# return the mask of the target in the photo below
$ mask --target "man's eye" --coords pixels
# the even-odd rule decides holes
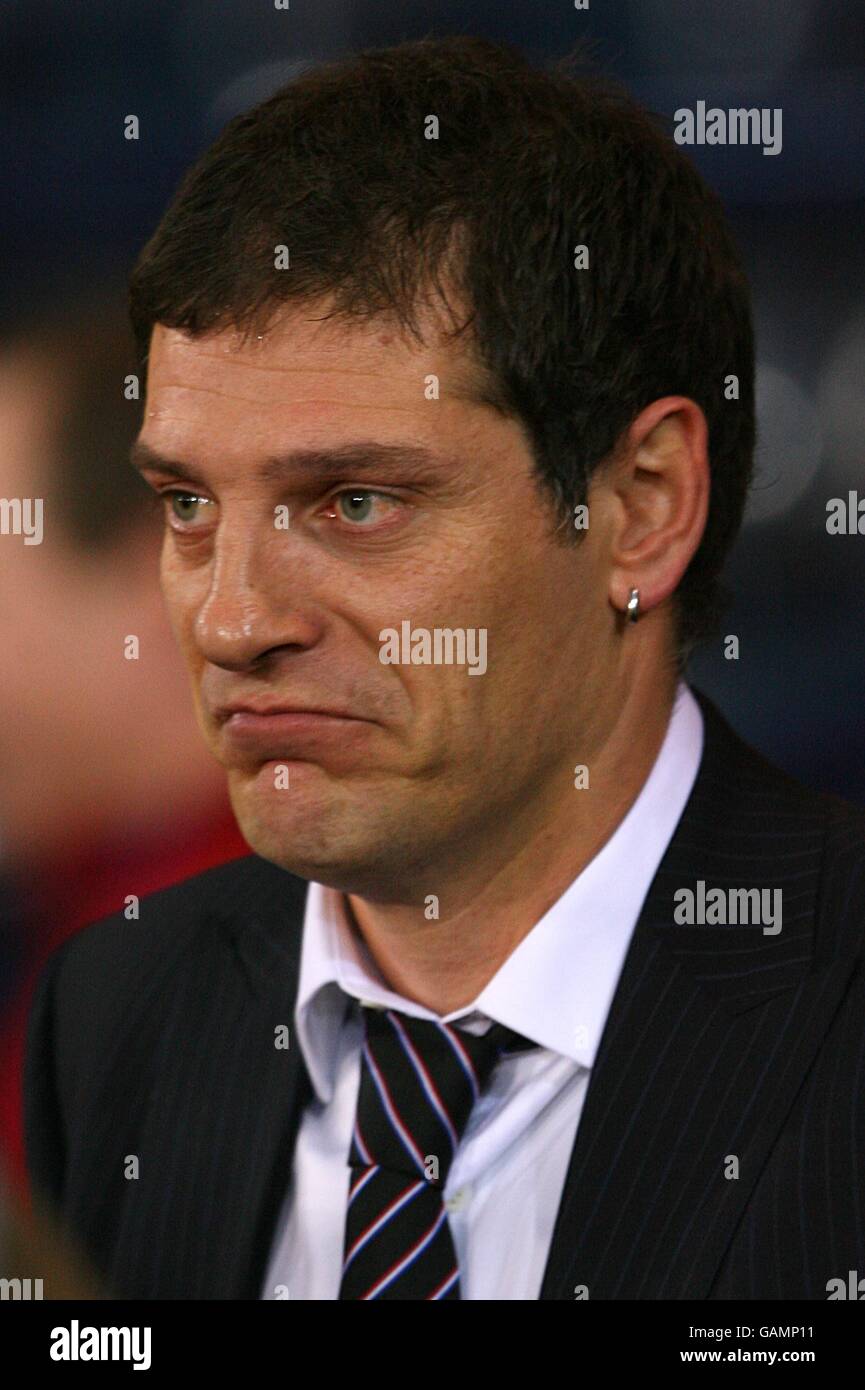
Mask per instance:
[[[381,507],[376,514],[374,499],[398,505],[397,499],[375,491],[352,489],[343,491],[334,497],[333,505],[340,520],[360,525],[369,524],[381,519]]]
[[[196,508],[201,504],[206,504],[208,500],[197,495],[182,491],[176,490],[162,492],[162,498],[167,501],[170,514],[169,521],[172,517],[183,525],[188,525],[196,520]]]

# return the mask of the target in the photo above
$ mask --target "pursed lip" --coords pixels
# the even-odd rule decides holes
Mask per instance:
[[[271,704],[248,701],[232,703],[217,708],[216,715],[219,722],[224,724],[235,715],[249,715],[264,718],[275,716],[307,715],[340,719],[352,719],[360,722],[362,717],[341,709],[305,704]]]
[[[358,743],[371,732],[375,722],[342,712],[332,707],[239,702],[221,709],[220,738],[226,758],[240,766],[255,767],[273,759],[315,761],[322,758],[330,763],[356,760]]]

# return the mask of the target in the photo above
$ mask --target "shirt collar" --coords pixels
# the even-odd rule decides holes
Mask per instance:
[[[592,1066],[634,927],[650,885],[688,800],[701,761],[704,734],[702,713],[689,687],[680,681],[663,744],[642,789],[612,836],[509,956],[471,1004],[441,1019],[451,1023],[477,1014],[500,1023],[588,1068]],[[332,1097],[340,1031],[350,1004],[349,997],[429,1020],[440,1016],[390,990],[356,929],[350,922],[342,892],[311,881],[306,899],[295,1027],[314,1089],[323,1104]]]

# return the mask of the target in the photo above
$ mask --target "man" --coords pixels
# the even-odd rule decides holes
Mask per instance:
[[[118,1295],[149,1298],[406,1299],[817,1298],[865,1257],[861,1186],[863,821],[851,806],[804,789],[743,744],[711,703],[681,680],[687,651],[712,628],[719,570],[741,518],[753,451],[753,357],[748,293],[716,201],[675,146],[625,96],[567,72],[537,72],[508,47],[462,38],[401,45],[309,73],[230,126],[187,179],[132,275],[132,318],[148,368],[146,414],[133,459],[166,508],[161,580],[206,742],[226,770],[233,807],[254,855],[149,898],[137,923],[108,918],[56,954],[42,978],[29,1033],[28,1133],[33,1173]]]

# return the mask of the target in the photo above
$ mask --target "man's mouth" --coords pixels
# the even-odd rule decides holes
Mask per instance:
[[[266,714],[242,709],[228,715],[222,727],[220,738],[230,759],[262,761],[273,759],[310,758],[318,752],[332,753],[353,744],[373,727],[370,721],[344,715],[327,713],[320,710],[278,709]]]

